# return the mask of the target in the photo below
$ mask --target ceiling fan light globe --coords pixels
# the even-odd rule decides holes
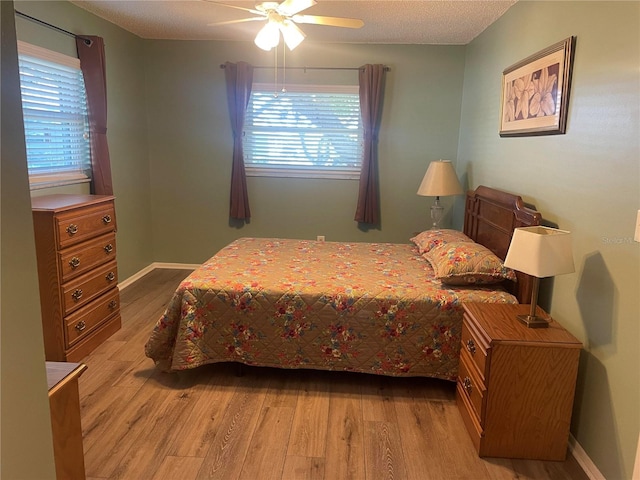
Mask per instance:
[[[279,29],[282,33],[285,42],[288,48],[291,50],[295,49],[305,38],[306,36],[299,27],[298,27],[292,22],[288,20],[285,20],[279,24]]]
[[[260,48],[266,51],[270,51],[272,48],[276,47],[279,43],[280,31],[277,23],[273,22],[269,22],[260,30],[255,38],[254,43]]]

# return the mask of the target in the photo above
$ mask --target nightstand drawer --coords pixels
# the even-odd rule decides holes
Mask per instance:
[[[88,305],[78,310],[65,318],[66,326],[66,346],[70,347],[89,334],[104,321],[119,311],[119,292],[116,287]]]
[[[88,303],[88,302],[117,285],[117,264],[113,261],[69,282],[63,286],[63,309],[66,315]]]
[[[463,350],[461,353],[458,378],[458,389],[462,391],[470,403],[481,426],[484,424],[484,405],[486,389],[484,384],[480,378],[478,378],[478,374],[467,352]]]
[[[116,231],[115,216],[115,211],[113,203],[108,203],[95,206],[85,207],[56,216],[57,228],[58,248],[61,249],[87,239],[103,234]]]
[[[461,349],[465,350],[469,355],[469,357],[475,365],[479,374],[484,382],[487,377],[487,358],[489,349],[475,332],[471,322],[466,315],[463,318],[463,323],[461,335]]]
[[[480,453],[481,451],[484,432],[475,413],[463,388],[460,383],[457,384],[456,401],[464,423],[476,450]]]
[[[116,254],[116,248],[115,233],[111,233],[95,240],[91,240],[70,249],[66,249],[59,254],[60,262],[60,269],[62,276],[62,281],[65,282],[88,271],[97,266],[107,262],[115,258]]]

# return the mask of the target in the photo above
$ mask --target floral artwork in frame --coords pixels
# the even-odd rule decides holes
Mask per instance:
[[[502,76],[502,84],[500,136],[523,136],[564,134],[566,130],[568,104],[573,56],[575,45],[575,37],[569,37],[505,69]]]

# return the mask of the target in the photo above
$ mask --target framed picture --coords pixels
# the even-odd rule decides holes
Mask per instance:
[[[575,45],[575,37],[569,37],[505,69],[502,76],[501,115],[500,136],[523,136],[564,134],[566,130],[567,114],[573,57]]]

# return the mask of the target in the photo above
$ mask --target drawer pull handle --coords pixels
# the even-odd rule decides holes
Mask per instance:
[[[108,244],[104,247],[104,251],[108,254],[112,252],[113,250],[113,246],[112,244]]]
[[[78,257],[74,257],[69,261],[69,265],[70,265],[72,269],[76,269],[80,264],[80,260]]]
[[[116,308],[117,307],[117,303],[116,300],[113,300],[108,304],[108,308],[112,310]]]
[[[83,291],[80,289],[76,289],[71,295],[74,300],[75,301],[77,302],[82,296],[83,295]]]
[[[113,272],[109,272],[106,276],[106,280],[110,282],[114,280],[115,278],[115,274]]]
[[[463,385],[463,387],[466,392],[468,396],[471,396],[472,391],[473,387],[471,380],[468,376],[466,377],[465,377],[462,383]]]
[[[102,219],[102,220],[104,224],[108,224],[111,223],[112,219],[110,215],[106,214],[108,215],[103,216]]]
[[[81,332],[86,329],[86,324],[84,321],[80,321],[75,325],[75,329],[79,332]]]
[[[66,231],[69,235],[73,235],[77,233],[78,231],[78,226],[74,224],[70,224],[66,229]]]
[[[472,355],[474,355],[476,351],[476,347],[474,341],[471,339],[469,339],[466,343],[466,348],[468,352]]]

